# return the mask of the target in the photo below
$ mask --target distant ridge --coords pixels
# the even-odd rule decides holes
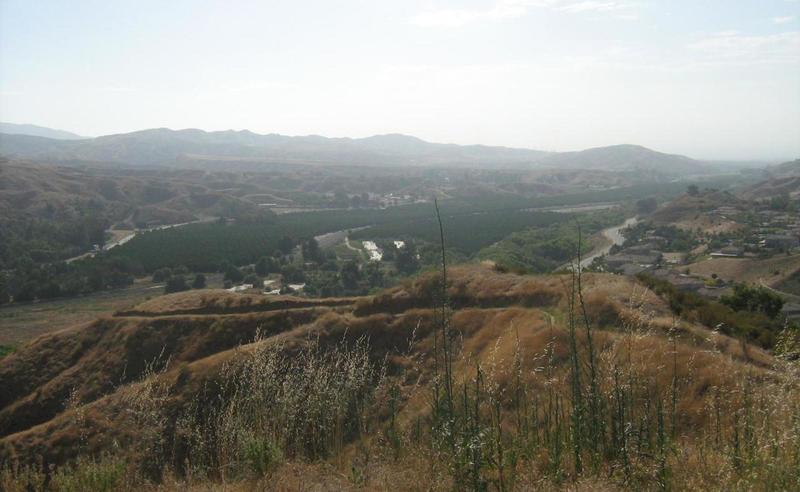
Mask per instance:
[[[739,196],[746,199],[766,199],[786,194],[793,198],[800,197],[800,158],[795,160],[767,167],[764,171],[765,179],[759,182],[743,188],[738,191]]]
[[[302,136],[288,136],[277,134],[257,134],[247,130],[237,131],[232,130],[208,132],[197,129],[172,130],[165,128],[157,128],[80,140],[43,139],[25,135],[0,134],[0,154],[12,157],[58,160],[112,161],[134,165],[185,165],[192,160],[221,161],[232,159],[288,163],[315,164],[382,166],[506,167],[529,167],[548,153],[536,150],[489,146],[466,146],[432,143],[413,137],[399,134],[379,135],[360,139],[344,138],[330,138],[316,135]]]
[[[492,169],[531,169],[554,168],[644,172],[670,176],[708,173],[712,165],[683,156],[658,152],[636,145],[617,145],[563,153],[497,146],[444,144],[428,142],[413,136],[398,134],[377,135],[364,138],[330,138],[318,135],[288,136],[277,134],[258,134],[247,130],[237,131],[232,130],[208,132],[197,129],[176,130],[157,128],[80,140],[66,140],[0,133],[0,154],[10,157],[31,158],[44,160],[113,162],[137,166],[190,166],[194,164],[233,161],[249,162],[255,166],[261,163],[328,165],[356,165],[378,167],[466,167]]]
[[[542,160],[542,165],[560,168],[600,169],[607,170],[639,170],[643,171],[666,170],[682,174],[700,172],[703,166],[701,162],[681,155],[661,153],[638,145],[623,144],[587,149],[582,151],[558,153],[547,157]]]
[[[66,131],[28,124],[20,124],[0,122],[0,133],[31,136],[62,140],[70,140],[83,139],[88,138]]]
[[[795,160],[787,162],[774,166],[767,168],[767,172],[776,176],[800,176],[800,159],[795,159]]]

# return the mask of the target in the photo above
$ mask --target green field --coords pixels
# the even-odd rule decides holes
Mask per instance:
[[[127,243],[110,251],[109,255],[113,257],[126,257],[150,272],[161,267],[183,265],[194,271],[215,271],[224,260],[239,265],[255,262],[259,257],[269,255],[278,248],[280,240],[287,236],[295,240],[311,237],[330,232],[370,225],[376,227],[403,227],[416,222],[430,223],[435,214],[433,204],[423,203],[382,209],[335,210],[297,213],[281,215],[257,222],[217,223],[202,223],[143,233]],[[450,199],[443,202],[442,209],[452,217],[470,215],[485,211],[520,209],[530,204],[520,197],[485,197],[478,200]],[[502,217],[509,212],[494,212],[504,221],[506,234],[518,227],[543,221],[534,214],[514,212],[515,221]],[[464,230],[471,222],[462,218],[449,234],[460,235],[474,235]],[[424,228],[423,234],[429,232],[429,228]]]
[[[449,214],[443,206],[442,217],[446,246],[471,256],[482,248],[492,244],[517,231],[533,227],[544,227],[570,220],[573,215],[550,212],[520,211],[501,211],[465,214]],[[350,237],[362,239],[392,239],[413,238],[436,244],[441,240],[437,220],[431,216],[430,218],[389,223],[376,226],[356,232]]]
[[[287,237],[298,240],[330,232],[368,226],[372,227],[352,234],[354,238],[414,238],[429,242],[439,242],[433,203],[418,203],[383,209],[359,209],[304,212],[280,215],[256,222],[218,223],[204,223],[144,233],[108,253],[112,257],[126,257],[149,273],[161,267],[183,265],[194,271],[216,271],[223,260],[240,265],[254,262],[276,250],[281,239]],[[627,201],[653,196],[668,197],[685,192],[687,182],[644,184],[610,190],[594,191],[531,199],[516,195],[489,194],[468,198],[453,198],[440,201],[440,206],[445,224],[447,245],[465,254],[471,255],[513,233],[533,227],[542,228],[569,220],[569,216],[541,211],[530,212],[523,209]],[[721,178],[713,181],[702,182],[702,186],[726,187],[737,178]]]

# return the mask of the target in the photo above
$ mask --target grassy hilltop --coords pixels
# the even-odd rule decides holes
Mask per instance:
[[[571,288],[571,275],[523,276],[499,273],[478,265],[449,271],[446,308],[442,310],[440,276],[428,273],[371,297],[308,299],[238,294],[215,290],[167,295],[91,323],[44,335],[0,360],[0,438],[1,485],[6,489],[103,490],[203,490],[316,489],[420,490],[637,489],[774,490],[798,487],[800,399],[796,364],[695,322],[675,317],[666,302],[632,278],[603,274],[584,274],[580,291]],[[780,353],[791,353],[790,340],[782,337]]]

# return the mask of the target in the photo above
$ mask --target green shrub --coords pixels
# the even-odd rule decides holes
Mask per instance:
[[[681,291],[667,281],[655,278],[646,274],[640,274],[636,277],[668,302],[670,308],[675,314],[680,315],[690,321],[696,321],[712,329],[716,329],[725,334],[744,338],[760,345],[765,348],[772,348],[776,335],[782,331],[783,327],[782,321],[765,313],[756,307],[756,311],[746,310],[735,310],[725,303],[704,298],[697,294],[692,292]]]
[[[0,359],[1,359],[7,355],[11,354],[15,349],[14,347],[7,345],[0,345]]]
[[[61,467],[55,471],[52,477],[52,488],[60,492],[110,492],[118,490],[122,487],[126,470],[126,466],[123,460],[109,456],[105,456],[99,460],[81,459],[72,466]]]
[[[38,492],[46,490],[45,486],[47,477],[41,466],[35,465],[24,465],[17,463],[5,463],[0,470],[0,490],[7,492]]]
[[[244,441],[240,452],[248,466],[250,473],[257,478],[269,475],[283,460],[283,455],[281,450],[272,439],[264,437],[254,437]]]
[[[771,318],[775,318],[780,312],[785,302],[781,296],[770,291],[762,286],[750,286],[743,284],[736,284],[732,294],[721,297],[721,302],[726,305],[737,311],[745,311],[763,313]]]
[[[165,288],[165,293],[171,293],[189,290],[189,286],[186,281],[185,277],[181,275],[177,275],[169,278],[166,283]]]
[[[153,273],[152,280],[155,282],[163,282],[169,279],[172,275],[172,270],[169,268],[162,268],[157,270]]]
[[[204,274],[200,273],[197,273],[192,283],[192,288],[197,289],[202,289],[206,287],[206,278]]]
[[[263,283],[263,282],[259,276],[255,274],[250,274],[245,277],[243,282],[246,284],[251,284],[254,288],[258,288],[262,287]]]

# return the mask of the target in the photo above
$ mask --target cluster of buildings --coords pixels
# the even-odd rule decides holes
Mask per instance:
[[[381,261],[383,258],[383,252],[381,248],[373,241],[366,240],[361,242],[369,257],[369,261]],[[393,243],[395,248],[398,249],[405,247],[405,242],[401,240],[394,240]]]
[[[709,213],[720,218],[746,225],[750,234],[735,236],[725,245],[708,252],[708,245],[703,245],[695,250],[678,253],[670,253],[664,252],[669,242],[666,238],[660,237],[650,230],[636,243],[604,258],[607,270],[628,275],[634,275],[645,272],[654,277],[665,280],[680,290],[695,292],[708,297],[718,298],[729,284],[713,275],[712,278],[700,278],[678,267],[684,263],[690,254],[708,253],[713,258],[762,257],[800,250],[800,214],[774,210],[762,205],[756,205],[754,210],[745,211],[733,206],[721,206]],[[791,316],[800,316],[800,306],[788,306],[798,312],[791,312]]]
[[[663,261],[663,254],[660,250],[656,249],[658,245],[652,242],[646,243],[626,248],[618,253],[606,256],[605,261],[609,270],[629,275],[635,275],[639,273],[656,269]]]
[[[794,250],[800,247],[800,217],[795,213],[773,210],[763,206],[747,212],[731,206],[721,206],[710,213],[726,220],[731,220],[748,225],[753,234],[748,238],[738,241],[733,241],[726,246],[710,253],[712,257],[732,257],[753,256],[761,254],[771,254]]]
[[[374,241],[365,240],[362,243],[369,257],[369,261],[381,261],[383,256],[382,250],[378,247]]]
[[[277,287],[279,284],[278,280],[272,279],[263,280],[263,293],[267,295],[277,295],[281,294],[281,288]],[[230,292],[242,292],[257,288],[259,286],[248,283],[237,285],[227,289]],[[292,292],[296,293],[302,291],[306,284],[304,283],[290,283],[285,285],[285,287]]]
[[[377,203],[379,207],[384,208],[394,206],[405,205],[415,203],[426,202],[426,200],[418,198],[416,195],[408,194],[404,194],[388,193],[390,194],[379,195],[375,195],[374,199]]]
[[[610,271],[627,275],[634,275],[645,272],[652,276],[666,281],[680,290],[690,291],[713,297],[719,297],[722,288],[726,286],[720,279],[711,283],[686,273],[682,273],[675,268],[684,263],[686,258],[686,253],[666,253],[662,251],[667,244],[667,239],[656,235],[654,231],[648,231],[642,242],[622,249],[618,252],[605,257],[606,268]]]

